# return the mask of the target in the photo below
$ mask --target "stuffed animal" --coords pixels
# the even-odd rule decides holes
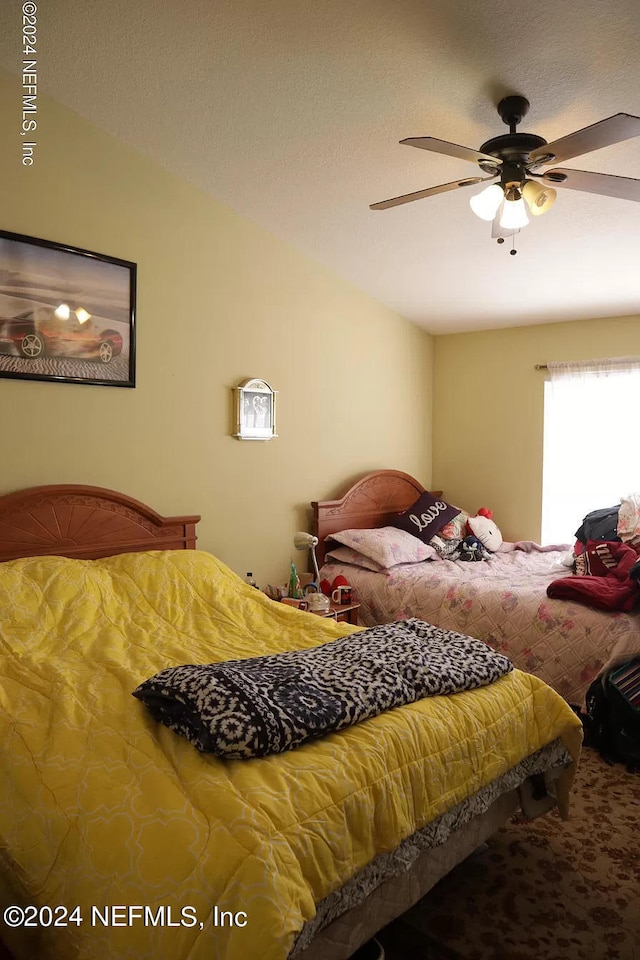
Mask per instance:
[[[463,561],[479,561],[488,559],[492,556],[475,535],[469,535],[460,542],[458,549],[458,556],[455,558]]]
[[[502,534],[492,518],[492,512],[486,508],[480,508],[476,516],[468,518],[467,523],[469,534],[478,538],[483,546],[492,553],[497,551],[503,542]]]
[[[322,579],[320,582],[320,589],[322,593],[329,597],[331,597],[333,591],[334,591],[339,587],[350,587],[348,580],[342,575],[337,575],[334,579],[332,584],[328,579]]]

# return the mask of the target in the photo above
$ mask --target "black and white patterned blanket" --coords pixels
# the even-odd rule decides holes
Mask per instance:
[[[260,757],[289,750],[306,741],[374,717],[384,711],[428,696],[452,694],[490,684],[513,669],[511,662],[479,640],[433,626],[416,618],[363,630],[317,647],[242,660],[167,668],[141,684],[132,694],[146,705],[155,718],[188,739],[201,751],[228,758]]]

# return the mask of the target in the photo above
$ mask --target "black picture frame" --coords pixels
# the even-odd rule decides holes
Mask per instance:
[[[0,378],[74,383],[135,388],[137,265],[133,262],[68,245],[0,230]]]

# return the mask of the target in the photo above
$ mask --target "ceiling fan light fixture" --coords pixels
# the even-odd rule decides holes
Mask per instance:
[[[640,179],[565,168],[553,169],[538,173],[538,169],[552,163],[563,163],[568,160],[640,136],[640,116],[620,112],[549,143],[541,136],[521,132],[517,129],[529,108],[529,101],[521,94],[505,96],[497,106],[500,117],[509,128],[509,133],[492,137],[476,149],[429,136],[404,138],[400,143],[472,163],[488,176],[461,179],[416,191],[370,205],[372,210],[381,210],[444,193],[482,181],[497,181],[469,200],[471,209],[481,220],[494,221],[491,235],[501,243],[528,224],[527,204],[533,216],[538,216],[550,209],[556,198],[556,186],[598,195],[640,202]],[[509,253],[517,253],[514,246]]]
[[[473,212],[480,218],[487,221],[493,220],[496,214],[498,209],[504,198],[504,194],[500,185],[496,184],[492,184],[480,193],[470,198],[470,206]]]
[[[526,211],[525,203],[518,190],[517,192],[518,199],[511,199],[506,196],[503,208],[499,223],[502,228],[509,230],[513,230],[520,229],[529,223]]]
[[[542,185],[531,180],[527,180],[522,190],[522,194],[533,216],[539,216],[547,212],[551,207],[555,201],[557,195],[557,191],[550,187]]]

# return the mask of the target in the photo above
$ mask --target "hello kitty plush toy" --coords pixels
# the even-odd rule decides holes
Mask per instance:
[[[492,512],[484,507],[479,509],[476,517],[470,517],[467,521],[467,526],[470,534],[478,538],[483,546],[490,552],[496,552],[503,543],[502,535],[498,527],[492,519]]]

